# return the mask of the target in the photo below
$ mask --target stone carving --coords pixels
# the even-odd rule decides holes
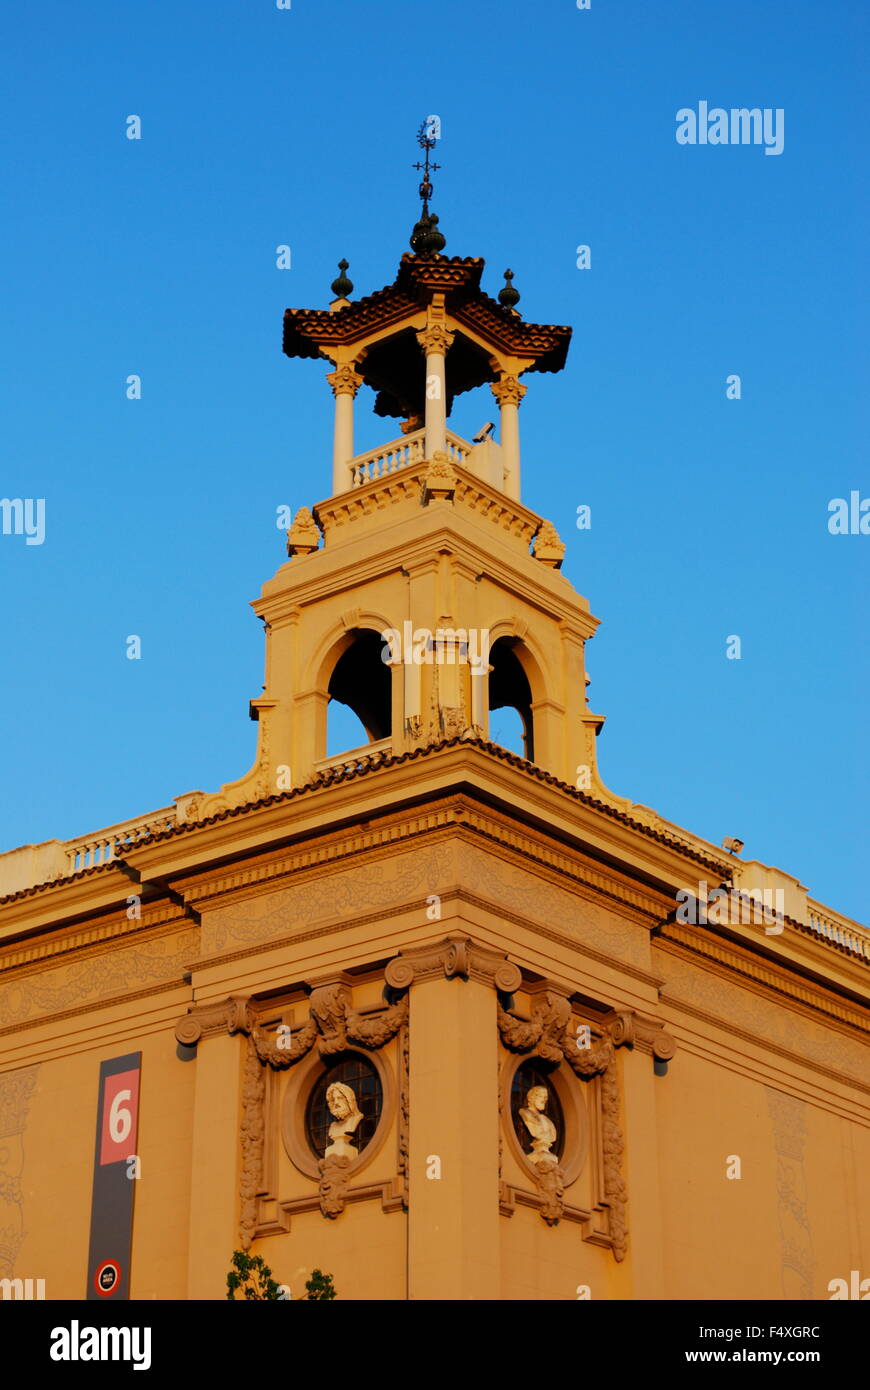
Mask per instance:
[[[245,1032],[248,1036],[242,1103],[241,1142],[242,1150],[240,1236],[242,1249],[249,1250],[257,1225],[258,1195],[262,1188],[264,1135],[265,1065],[277,1070],[293,1066],[316,1045],[322,1057],[344,1050],[350,1042],[376,1050],[389,1042],[408,1019],[408,996],[373,1015],[361,1015],[350,1006],[350,990],[343,980],[329,981],[311,990],[308,1020],[288,1037],[286,1031],[274,1037],[258,1027],[246,1000],[238,997],[191,1011],[176,1027],[178,1041],[197,1042],[205,1031]],[[347,1168],[359,1152],[346,1139],[361,1119],[352,1089],[336,1082],[330,1089],[338,1109],[343,1108],[336,1098],[346,1091],[345,1101],[353,1097],[353,1111],[342,1117],[329,1105],[339,1125],[349,1117],[356,1118],[353,1128],[330,1126],[330,1137],[334,1142],[320,1162],[320,1203],[324,1216],[335,1217],[343,1210]]]
[[[438,450],[434,452],[423,480],[424,503],[433,499],[451,499],[454,494],[457,482],[457,476],[447,454],[442,451]]]
[[[408,1197],[409,1165],[409,1129],[410,1107],[409,1078],[410,1064],[410,1031],[406,1024],[402,1026],[400,1037],[400,1089],[399,1112],[398,1161],[398,1171],[404,1182],[403,1204],[407,1209]]]
[[[781,1282],[784,1299],[810,1300],[814,1297],[815,1265],[812,1230],[809,1219],[806,1177],[804,1165],[807,1127],[805,1103],[765,1085],[768,1111],[773,1129],[777,1160],[776,1176],[778,1217],[780,1232]]]
[[[448,979],[458,976],[478,979],[493,986],[498,991],[511,994],[521,986],[522,976],[518,967],[497,952],[479,945],[463,934],[451,934],[433,945],[412,949],[401,954],[388,963],[385,970],[385,980],[392,988],[406,990],[415,981],[443,974]]]
[[[605,1197],[610,1209],[610,1232],[614,1257],[620,1262],[625,1256],[627,1244],[627,1232],[625,1214],[627,1195],[622,1169],[624,1144],[620,1121],[620,1101],[614,1043],[609,1036],[603,1037],[590,1049],[577,1049],[575,1038],[569,1035],[566,1041],[565,1053],[566,1059],[577,1074],[583,1076],[601,1075],[602,1139]]]
[[[258,1196],[263,1168],[265,1073],[258,1056],[254,1038],[249,1036],[246,1052],[242,1094],[242,1119],[241,1126],[242,1166],[240,1180],[240,1240],[242,1249],[248,1250],[253,1240],[257,1218]]]
[[[534,1050],[536,1055],[557,1063],[561,1062],[564,1054],[563,1041],[572,1017],[571,1007],[566,997],[554,991],[547,990],[535,998],[533,1005],[533,1018],[529,1021],[519,1020],[498,1006],[498,1023],[502,1041],[510,1050],[521,1052]]]
[[[501,377],[499,381],[491,384],[491,390],[496,401],[500,407],[506,404],[519,406],[528,388],[515,376],[507,374]]]
[[[359,1151],[353,1144],[350,1137],[354,1134],[363,1118],[355,1093],[349,1085],[341,1082],[336,1082],[328,1087],[326,1095],[327,1105],[331,1113],[335,1118],[328,1131],[330,1143],[325,1150],[324,1157],[335,1156],[352,1160],[358,1157]]]
[[[326,380],[330,386],[335,397],[341,394],[348,394],[354,397],[365,379],[348,364],[344,364],[332,372],[327,374]]]
[[[520,1109],[519,1113],[532,1138],[532,1153],[536,1156],[546,1156],[555,1159],[555,1155],[551,1155],[551,1148],[557,1137],[555,1125],[545,1112],[548,1101],[548,1092],[546,1086],[534,1086],[527,1092],[526,1106]]]
[[[529,1159],[539,1194],[543,1200],[540,1210],[541,1217],[550,1226],[557,1225],[563,1213],[564,1179],[564,1172],[553,1154],[536,1159]]]
[[[447,329],[444,324],[437,322],[431,322],[427,327],[416,334],[417,340],[427,356],[436,353],[445,355],[452,344],[455,336],[454,332]]]
[[[608,1024],[608,1030],[615,1047],[626,1045],[652,1054],[657,1060],[666,1061],[672,1059],[676,1051],[676,1041],[666,1030],[660,1021],[648,1018],[631,1011],[617,1014]]]
[[[449,707],[441,706],[440,711],[440,718],[442,731],[445,738],[459,737],[467,730],[467,717],[464,709],[460,707]]]
[[[320,538],[320,531],[309,508],[301,507],[297,512],[292,525],[288,530],[286,543],[287,553],[292,556],[308,554],[318,549]]]
[[[319,1187],[320,1208],[323,1215],[330,1219],[334,1219],[343,1212],[346,1200],[347,1186],[347,1171],[353,1160],[346,1156],[327,1154],[319,1163],[320,1178]]]
[[[543,1086],[534,1086],[527,1092],[526,1105],[519,1113],[532,1138],[532,1153],[526,1157],[532,1171],[542,1202],[540,1214],[547,1224],[554,1225],[560,1220],[563,1210],[564,1172],[551,1148],[557,1137],[555,1125],[545,1112],[548,1100],[548,1089]]]
[[[560,568],[563,561],[566,548],[552,523],[544,521],[536,535],[532,549],[532,554],[534,558],[551,568]]]
[[[626,1254],[627,1234],[625,1217],[626,1191],[622,1170],[624,1144],[620,1122],[620,1102],[614,1042],[609,1033],[602,1036],[590,1048],[577,1048],[577,1037],[570,1027],[572,1016],[569,1001],[555,990],[546,990],[534,1000],[532,1020],[521,1020],[499,1007],[498,1026],[503,1045],[513,1051],[533,1053],[555,1062],[566,1061],[577,1074],[586,1078],[601,1076],[602,1148],[605,1200],[610,1210],[610,1235],[615,1259],[620,1262]],[[547,1174],[549,1216],[542,1207],[541,1216],[551,1225],[557,1201],[558,1174],[552,1182]]]
[[[24,1194],[21,1181],[24,1167],[24,1139],[31,1100],[40,1069],[40,1063],[0,1075],[0,1277],[9,1278],[14,1276],[15,1263],[25,1232]]]
[[[269,724],[267,716],[261,715],[260,749],[257,767],[257,775],[254,788],[254,798],[259,799],[264,799],[277,790],[276,786],[271,777],[269,745]]]
[[[135,989],[166,981],[179,981],[199,949],[199,932],[193,928],[125,949],[116,941],[113,946],[97,955],[82,958],[55,968],[46,968],[0,986],[0,1027],[5,1027],[39,1015],[52,1014],[54,1024],[59,1024],[63,1010],[77,1011],[83,1003],[93,1000],[123,1000]],[[173,920],[162,908],[155,920]],[[138,929],[138,923],[132,922],[124,925]]]
[[[226,999],[213,1003],[195,1006],[176,1024],[175,1035],[178,1042],[187,1046],[194,1046],[205,1036],[226,1031],[231,1034],[240,1031],[249,1033],[251,1021],[249,1014],[247,996],[231,996]]]

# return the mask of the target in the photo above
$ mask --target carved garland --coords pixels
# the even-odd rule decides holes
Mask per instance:
[[[242,1032],[248,1036],[242,1094],[242,1118],[240,1131],[242,1151],[240,1237],[243,1250],[249,1249],[256,1230],[258,1197],[262,1185],[264,1145],[265,1066],[282,1071],[304,1058],[316,1044],[321,1057],[344,1051],[350,1042],[372,1050],[381,1048],[393,1038],[408,1018],[408,996],[374,1015],[362,1015],[351,1007],[350,991],[345,981],[331,981],[312,990],[309,1000],[309,1018],[295,1033],[282,1035],[280,1043],[265,1033],[258,1025],[246,1001],[238,997],[192,1012],[179,1022],[175,1035],[185,1045],[196,1044],[206,1031]],[[349,1159],[320,1159],[320,1205],[324,1216],[335,1217],[344,1209]],[[407,1157],[407,1082],[403,1074],[403,1124]]]
[[[512,994],[522,985],[522,971],[503,955],[457,932],[431,945],[404,952],[388,963],[384,974],[388,986],[405,994],[399,1002],[367,1016],[351,1008],[350,988],[344,979],[332,980],[311,989],[307,1022],[279,1044],[259,1027],[246,999],[240,995],[194,1009],[179,1022],[175,1035],[183,1045],[195,1045],[204,1034],[241,1032],[248,1036],[243,1084],[241,1135],[242,1152],[240,1237],[243,1249],[250,1248],[257,1225],[258,1194],[263,1186],[265,1066],[281,1071],[303,1059],[316,1044],[321,1057],[340,1053],[350,1042],[375,1051],[399,1035],[400,1079],[398,1168],[407,1192],[409,1148],[409,990],[413,982],[439,975],[484,980],[501,993]],[[567,997],[556,990],[546,989],[534,1001],[532,1020],[519,1019],[498,1004],[498,1028],[503,1045],[511,1051],[535,1055],[559,1065],[564,1059],[579,1077],[601,1076],[604,1200],[609,1209],[609,1234],[614,1257],[621,1262],[627,1250],[626,1187],[622,1171],[624,1143],[620,1122],[620,1098],[615,1055],[617,1046],[634,1046],[665,1062],[675,1055],[675,1042],[658,1021],[632,1012],[613,1014],[592,1046],[580,1049],[571,1026],[574,1017]],[[563,1212],[564,1171],[550,1160],[528,1163],[539,1193],[541,1217],[551,1226],[557,1223]],[[334,1156],[319,1160],[319,1196],[322,1215],[335,1218],[345,1207],[349,1159]]]
[[[607,1030],[590,1048],[578,1049],[576,1035],[571,1031],[572,1009],[566,996],[548,989],[535,1001],[532,1020],[521,1020],[498,1006],[498,1023],[502,1044],[511,1051],[532,1054],[558,1064],[564,1059],[580,1077],[601,1076],[604,1197],[610,1212],[609,1226],[614,1258],[621,1262],[627,1249],[626,1207],[627,1195],[622,1169],[624,1142],[620,1122],[620,1100],[615,1054],[617,1045],[639,1046],[663,1061],[674,1055],[675,1043],[656,1020],[645,1020],[632,1013],[617,1014],[606,1024]],[[541,1199],[541,1217],[554,1226],[563,1212],[564,1171],[548,1157],[545,1161],[527,1160]]]

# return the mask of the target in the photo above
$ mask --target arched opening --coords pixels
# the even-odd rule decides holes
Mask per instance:
[[[497,639],[490,650],[489,701],[491,740],[530,761],[534,759],[534,745],[531,689],[528,678],[514,649],[517,639],[508,636]]]
[[[329,703],[327,709],[327,757],[334,756],[344,751],[389,738],[392,727],[392,684],[391,669],[382,661],[383,641],[380,635],[370,630],[358,630],[334,667],[328,686]]]

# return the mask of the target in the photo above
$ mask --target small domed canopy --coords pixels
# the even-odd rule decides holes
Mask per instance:
[[[557,372],[564,366],[571,335],[571,328],[525,322],[513,306],[519,297],[509,284],[500,292],[501,303],[479,288],[485,261],[480,258],[449,257],[429,250],[431,238],[425,239],[425,254],[404,253],[394,283],[335,311],[287,309],[284,316],[283,352],[290,357],[355,360],[357,373],[377,394],[375,414],[402,418],[424,415],[426,380],[420,369],[420,350],[414,335],[424,326],[427,313],[434,302],[443,307],[445,327],[454,335],[447,356],[447,414],[455,396],[498,379],[497,362],[509,359],[523,371]],[[429,226],[427,232],[437,232],[437,227]]]

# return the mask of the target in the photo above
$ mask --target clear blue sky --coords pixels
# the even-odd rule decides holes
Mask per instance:
[[[603,623],[587,650],[592,708],[608,717],[598,752],[607,785],[714,841],[737,834],[750,856],[794,872],[822,902],[866,919],[867,536],[828,534],[829,499],[870,493],[866,445],[867,127],[863,86],[870,10],[863,0],[735,0],[727,5],[595,0],[587,13],[568,0],[517,3],[294,0],[288,12],[265,0],[157,0],[142,6],[46,1],[2,14],[4,174],[1,496],[46,498],[45,543],[2,535],[2,848],[87,832],[240,776],[252,762],[256,731],[246,707],[262,686],[262,629],[248,605],[284,558],[275,508],[312,504],[330,492],[332,405],[322,362],[289,362],[280,351],[284,307],[325,307],[339,256],[348,256],[356,296],[390,283],[417,213],[414,132],[426,114],[442,118],[435,202],[451,254],[485,256],[484,287],[496,294],[510,265],[526,317],[574,326],[567,369],[557,376],[532,376],[521,413],[525,503],[554,522],[568,546],[565,571]],[[676,110],[708,104],[784,109],[784,148],[677,145]],[[466,435],[494,414],[488,391],[463,398],[452,424]],[[379,444],[393,429],[371,415],[368,389],[357,398],[358,448]],[[142,401],[124,398],[128,374],[142,375]],[[275,269],[275,246],[292,246],[292,270]],[[725,400],[728,374],[742,376],[742,400]],[[592,506],[592,530],[576,530],[577,505]],[[142,636],[142,660],[125,658],[127,635]],[[127,115],[142,117],[142,140],[125,138]],[[592,269],[575,268],[579,243],[592,246]],[[725,659],[730,634],[742,638],[741,660]]]

